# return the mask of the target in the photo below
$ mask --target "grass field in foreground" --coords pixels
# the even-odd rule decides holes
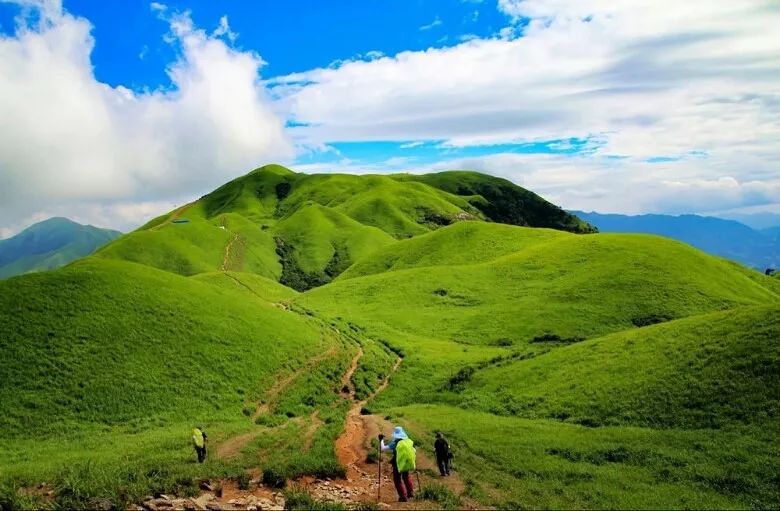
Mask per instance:
[[[537,420],[496,416],[491,414],[438,405],[413,405],[392,409],[390,413],[395,421],[408,426],[413,439],[430,451],[435,430],[443,431],[452,444],[455,454],[454,467],[467,482],[467,491],[489,503],[515,509],[653,509],[772,508],[780,501],[776,474],[771,468],[780,465],[780,453],[774,433],[758,428],[729,431],[665,429],[626,427],[591,428],[549,420]]]

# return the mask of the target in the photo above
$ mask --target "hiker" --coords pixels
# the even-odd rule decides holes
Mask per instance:
[[[391,462],[393,470],[393,478],[395,487],[398,493],[400,502],[405,502],[413,497],[414,490],[410,473],[416,468],[416,451],[411,440],[401,426],[396,426],[393,432],[392,439],[388,445],[383,442],[385,437],[382,433],[378,437],[380,441],[380,447],[381,451],[393,451],[393,456]]]
[[[195,427],[192,432],[192,439],[193,443],[197,456],[198,462],[203,463],[206,457],[207,436],[201,427]]]
[[[437,463],[441,477],[448,476],[450,475],[450,462],[453,457],[452,452],[448,443],[441,432],[436,432],[436,439],[434,443],[434,447]]]

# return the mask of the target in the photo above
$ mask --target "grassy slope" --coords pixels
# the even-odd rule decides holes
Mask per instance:
[[[466,221],[409,239],[400,241],[393,245],[379,250],[368,257],[360,259],[338,278],[345,279],[397,270],[422,267],[472,264],[491,261],[539,243],[572,235],[556,230],[523,228],[501,224]]]
[[[485,215],[489,219],[498,222],[522,226],[554,228],[574,232],[596,232],[593,227],[575,216],[548,202],[531,191],[524,189],[505,179],[468,171],[450,171],[446,172],[420,175],[398,175],[393,177],[399,180],[421,182],[431,186],[465,198]]]
[[[443,430],[456,448],[456,463],[462,476],[472,480],[472,491],[493,493],[494,502],[513,501],[512,507],[595,508],[711,508],[774,507],[780,499],[775,474],[766,468],[780,463],[777,442],[780,407],[780,361],[778,305],[712,313],[611,335],[556,349],[526,360],[506,359],[479,370],[455,392],[439,391],[434,405],[393,408],[396,420],[411,426],[419,442],[432,443],[433,431]],[[384,401],[385,405],[410,403],[415,391],[406,389],[407,395]]]
[[[545,333],[555,334],[563,338],[592,337],[663,319],[670,319],[742,305],[767,303],[778,299],[778,294],[750,277],[748,272],[674,241],[646,235],[625,235],[555,236],[544,243],[533,233],[532,242],[518,252],[480,264],[414,268],[355,278],[343,278],[324,288],[315,289],[297,299],[302,305],[331,314],[360,319],[424,337],[452,340],[466,344],[507,344],[522,345]],[[381,265],[393,257],[395,246],[370,257]],[[410,250],[403,256],[410,260],[424,260],[425,243],[419,242],[417,255]],[[454,233],[456,242],[462,228],[456,225],[442,229],[437,236]],[[462,249],[475,251],[477,260],[486,258],[482,245]],[[366,265],[360,261],[355,268]]]
[[[497,489],[496,503],[511,497],[523,505],[561,507],[767,505],[777,501],[766,467],[779,457],[772,447],[773,429],[752,427],[776,419],[776,384],[777,352],[763,347],[776,336],[777,321],[764,321],[777,310],[755,306],[778,301],[779,283],[671,241],[649,236],[579,235],[466,221],[367,253],[389,239],[381,231],[400,237],[437,228],[442,220],[469,210],[474,216],[506,214],[506,209],[485,209],[483,198],[451,195],[399,177],[305,176],[270,166],[228,184],[199,201],[153,221],[91,258],[49,275],[11,280],[15,295],[0,292],[0,353],[12,363],[0,368],[0,398],[4,411],[0,426],[14,441],[0,448],[0,501],[3,478],[26,483],[54,476],[61,494],[78,499],[172,488],[190,478],[264,463],[287,475],[303,473],[335,474],[332,445],[347,406],[337,396],[339,381],[358,343],[363,345],[367,362],[352,376],[360,396],[369,393],[394,360],[376,341],[389,344],[406,358],[390,387],[368,406],[380,411],[411,403],[438,403],[437,407],[396,409],[423,435],[442,427],[458,442],[464,472]],[[283,272],[274,237],[296,238],[300,266],[330,264],[328,248],[351,245],[363,258],[336,282],[301,295],[274,282]],[[259,435],[230,466],[213,460],[202,467],[193,466],[186,433],[194,421],[204,422],[215,441],[250,429]],[[263,395],[269,385],[330,346],[339,348],[273,398]],[[745,306],[744,311],[713,314],[640,329],[633,324]],[[544,333],[593,339],[570,346],[529,341]],[[639,389],[627,384],[633,356],[649,364]],[[311,452],[301,446],[314,409],[325,424],[316,433]],[[669,427],[728,426],[730,431],[641,430],[626,423]],[[621,424],[611,428],[589,428],[542,418],[566,416],[572,421]],[[256,427],[246,417],[260,398],[270,407]],[[187,278],[114,259],[125,258],[193,277]],[[521,430],[525,455],[511,455]],[[467,365],[475,373],[453,379]],[[480,410],[526,417],[500,417]],[[547,393],[547,374],[556,392]],[[734,395],[751,397],[745,406]]]
[[[213,459],[203,466],[194,466],[188,436],[193,424],[204,424],[213,442],[254,430],[259,442],[274,439],[281,459],[264,458],[282,474],[319,473],[332,476],[340,470],[330,446],[338,433],[345,409],[339,395],[341,378],[357,345],[317,319],[276,305],[297,293],[260,276],[233,272],[204,274],[186,278],[133,263],[91,257],[51,273],[19,277],[0,283],[0,351],[7,360],[0,368],[0,402],[4,403],[0,426],[7,441],[0,449],[0,502],[9,485],[30,485],[46,479],[57,489],[58,504],[67,507],[90,505],[90,498],[105,497],[121,505],[151,490],[193,492],[192,477],[238,473],[257,464],[257,456],[241,456],[229,462]],[[301,436],[287,436],[284,445],[271,427],[255,426],[249,418],[259,401],[267,401],[273,424],[290,431],[304,426],[315,409],[326,424],[317,430],[311,451],[304,451]],[[307,369],[269,401],[266,391],[282,377],[307,365]]]
[[[0,369],[0,401],[15,405],[5,407],[0,426],[7,436],[42,434],[88,425],[136,425],[153,423],[158,419],[197,420],[238,417],[245,401],[271,383],[275,372],[289,370],[325,347],[329,339],[322,337],[319,326],[241,291],[210,285],[129,263],[89,259],[50,274],[9,280],[1,285],[14,292],[0,292],[0,347],[6,360]],[[123,385],[115,385],[119,375]]]
[[[608,427],[592,428],[555,421],[506,417],[441,405],[413,405],[391,410],[394,420],[406,425],[416,443],[430,452],[435,431],[443,431],[454,448],[454,466],[466,483],[467,491],[485,502],[514,509],[758,509],[776,507],[780,497],[773,470],[780,462],[776,433],[755,428],[747,432],[704,430],[663,430],[633,427]]]
[[[475,215],[480,214],[464,199],[419,183],[404,183],[387,176],[371,175],[357,176],[353,175],[329,174],[303,176],[296,182],[291,191],[280,207],[281,213],[286,214],[304,205],[310,201],[336,210],[363,224],[376,227],[397,238],[407,237],[426,232],[431,228],[424,223],[425,213],[431,213],[450,218],[465,212]]]
[[[720,428],[736,425],[763,424],[776,430],[780,416],[780,344],[780,305],[764,307],[752,307],[691,317],[667,323],[614,334],[560,348],[530,360],[512,361],[476,372],[459,397],[460,403],[496,413],[530,417],[565,418],[570,421],[589,424],[638,425],[655,427]]]
[[[328,207],[317,204],[313,204],[297,209],[289,216],[280,220],[273,229],[274,235],[280,237],[295,247],[297,257],[300,267],[307,272],[323,271],[330,264],[334,257],[338,257],[338,270],[348,267],[353,262],[377,249],[391,244],[395,241],[390,235],[379,229],[362,224],[343,214]]]

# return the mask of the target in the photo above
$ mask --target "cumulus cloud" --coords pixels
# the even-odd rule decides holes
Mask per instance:
[[[178,59],[167,68],[173,86],[160,90],[137,92],[121,86],[112,87],[95,79],[90,58],[94,44],[89,21],[65,13],[57,1],[42,1],[24,2],[14,35],[0,36],[0,180],[0,202],[3,206],[2,226],[9,232],[48,212],[62,212],[92,223],[129,229],[147,217],[163,213],[165,209],[153,211],[151,206],[167,208],[170,204],[207,191],[253,166],[292,155],[292,146],[283,129],[283,123],[273,111],[258,73],[264,63],[258,54],[235,50],[225,41],[235,37],[224,17],[212,35],[194,26],[188,14],[173,14],[161,3],[152,6],[170,25],[169,41],[179,50]]]
[[[635,214],[652,212],[678,214],[694,212],[705,214],[720,214],[730,210],[747,207],[773,210],[780,201],[780,175],[765,176],[728,174],[719,162],[696,156],[656,163],[636,158],[618,158],[594,155],[530,154],[501,153],[482,157],[454,159],[407,170],[417,173],[432,172],[453,169],[472,169],[508,179],[534,191],[549,200],[567,209]]]
[[[656,156],[678,157],[675,169],[706,168],[706,180],[715,182],[731,176],[741,183],[761,183],[776,177],[780,154],[780,42],[775,28],[780,24],[780,5],[770,0],[734,0],[730,2],[653,0],[618,2],[605,0],[501,0],[498,5],[511,25],[495,38],[471,40],[453,47],[401,53],[368,62],[348,62],[334,68],[313,70],[272,80],[276,97],[288,117],[307,125],[293,129],[296,139],[314,143],[383,140],[443,140],[450,147],[561,139],[596,137],[603,141],[588,160],[571,160],[579,165],[602,161],[604,156],[623,156],[637,162]],[[684,157],[693,152],[708,156],[703,162]]]

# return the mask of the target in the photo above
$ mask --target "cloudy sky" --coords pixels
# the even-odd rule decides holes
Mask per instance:
[[[303,172],[416,172],[467,168],[506,177],[567,208],[625,213],[691,213],[725,215],[780,211],[780,2],[773,0],[435,0],[322,2],[317,0],[290,2],[87,0],[0,0],[0,237],[6,237],[35,221],[57,214],[92,224],[128,230],[264,163],[281,162]]]

